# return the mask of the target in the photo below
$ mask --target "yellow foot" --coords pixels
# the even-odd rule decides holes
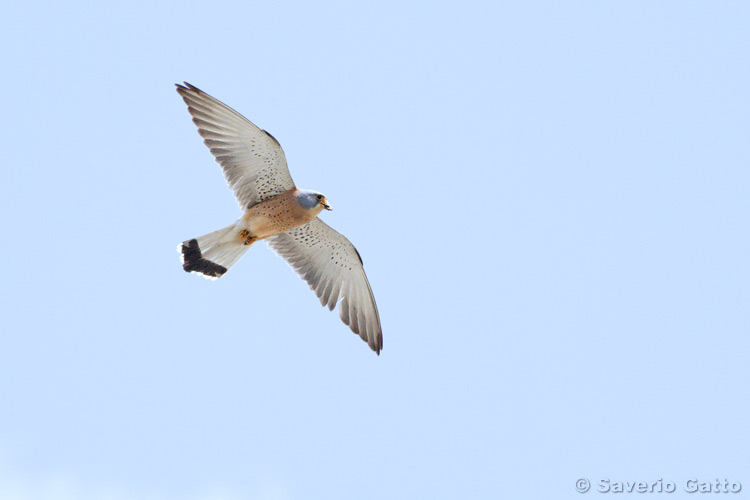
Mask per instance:
[[[245,230],[243,230],[239,232],[239,237],[245,240],[243,244],[247,246],[252,244],[258,239],[255,237],[250,235],[249,231]]]

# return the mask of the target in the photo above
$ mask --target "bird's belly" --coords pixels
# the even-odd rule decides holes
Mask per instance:
[[[251,234],[259,239],[263,239],[289,230],[293,228],[309,222],[312,217],[306,217],[308,214],[284,206],[274,207],[264,207],[256,206],[248,210],[243,218],[246,227]]]

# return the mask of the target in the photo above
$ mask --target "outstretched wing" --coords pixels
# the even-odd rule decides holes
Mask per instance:
[[[216,160],[222,167],[227,181],[243,209],[247,209],[261,201],[275,196],[295,187],[289,172],[284,153],[279,143],[270,134],[259,128],[231,108],[197,88],[185,82],[185,86],[177,84],[177,91],[186,103],[200,134]]]
[[[267,239],[270,247],[283,257],[310,286],[319,298],[322,304],[332,310],[341,298],[339,309],[342,321],[364,340],[378,355],[383,346],[381,326],[377,307],[358,252],[348,239],[316,217],[308,223]]]

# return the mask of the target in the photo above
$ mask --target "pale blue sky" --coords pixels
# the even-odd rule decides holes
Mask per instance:
[[[746,2],[632,1],[404,3],[130,2],[6,4],[0,20],[3,180],[0,184],[3,277],[0,298],[0,500],[121,500],[597,498],[574,491],[577,478],[623,480],[738,479],[750,493],[748,382],[750,378],[750,142],[750,5]],[[282,142],[296,184],[325,193],[336,209],[323,219],[350,238],[362,255],[381,313],[385,349],[379,358],[315,299],[306,284],[264,245],[256,245],[225,277],[213,283],[181,271],[176,243],[227,225],[241,214],[217,166],[203,145],[173,84],[186,79],[240,111]]]

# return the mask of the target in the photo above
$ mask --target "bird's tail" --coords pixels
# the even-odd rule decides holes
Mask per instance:
[[[227,272],[250,247],[240,234],[240,230],[236,223],[216,231],[184,242],[177,246],[181,255],[184,271],[198,273],[209,279],[217,279]]]

